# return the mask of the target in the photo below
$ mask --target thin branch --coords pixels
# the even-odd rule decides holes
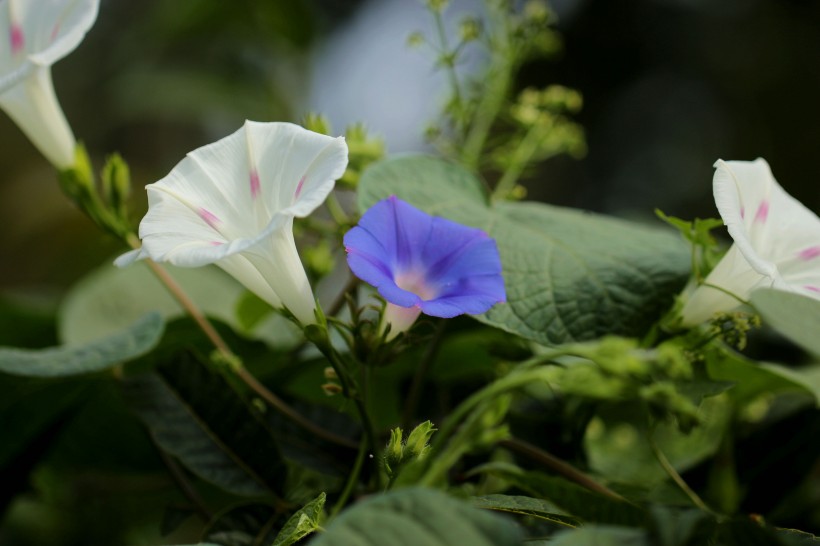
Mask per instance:
[[[702,510],[713,515],[718,514],[708,507],[695,491],[691,489],[682,477],[672,465],[655,441],[652,429],[649,429],[647,436],[649,445],[654,455],[661,466],[664,470],[676,484],[692,502],[696,506]]]
[[[543,450],[523,440],[515,438],[500,441],[501,445],[542,465],[548,468],[570,480],[592,491],[620,501],[626,501],[622,496],[603,485],[595,481],[587,475],[566,462]]]
[[[269,390],[246,370],[236,355],[232,352],[227,344],[210,322],[177,282],[162,266],[151,260],[146,260],[152,271],[165,286],[177,301],[202,330],[239,378],[253,391],[266,401],[275,409],[298,425],[306,430],[327,441],[352,449],[356,449],[358,444],[346,438],[326,430],[305,418],[286,403]],[[131,233],[128,237],[128,243],[134,248],[139,248],[139,240]]]
[[[304,417],[263,385],[251,374],[243,366],[235,370],[238,377],[252,390],[278,411],[298,425],[307,431],[329,442],[351,449],[357,449],[358,443],[347,438],[336,434],[323,428]]]
[[[409,429],[411,420],[417,408],[423,382],[429,371],[439,351],[448,322],[447,320],[441,320],[438,324],[431,340],[419,364],[416,369],[410,389],[408,393],[401,419],[403,429]]]

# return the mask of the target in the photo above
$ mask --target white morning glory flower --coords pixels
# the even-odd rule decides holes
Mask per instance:
[[[699,287],[694,291],[682,310],[683,325],[694,325],[709,319],[715,312],[730,311],[740,306],[742,300],[746,302],[754,289],[769,287],[794,292],[820,299],[820,218],[791,196],[776,182],[766,161],[759,159],[753,161],[717,161],[713,184],[716,205],[734,243],[727,253]]]
[[[295,245],[292,230],[293,218],[307,216],[323,202],[346,169],[348,149],[343,137],[334,138],[316,133],[289,123],[265,123],[246,121],[243,127],[229,136],[189,153],[164,179],[147,186],[149,209],[138,228],[143,248],[123,255],[115,263],[121,267],[143,257],[184,267],[195,267],[213,263],[221,267],[258,296],[277,308],[286,308],[303,324],[314,323],[315,300]]]
[[[51,77],[50,66],[74,50],[97,18],[99,0],[0,0],[0,33],[5,33],[0,39],[0,106],[14,121],[46,158],[58,169],[66,169],[74,164],[75,139],[56,98]]]

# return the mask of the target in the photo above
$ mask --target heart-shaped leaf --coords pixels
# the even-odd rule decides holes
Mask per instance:
[[[686,281],[689,269],[689,252],[681,240],[673,233],[590,213],[532,202],[509,202],[489,203],[480,181],[461,167],[433,157],[423,156],[405,156],[376,163],[365,171],[359,184],[358,203],[362,211],[390,195],[394,195],[429,213],[484,230],[497,241],[502,261],[507,293],[507,303],[497,305],[478,319],[492,325],[542,343],[555,344],[596,338],[606,334],[640,336],[657,319]]]

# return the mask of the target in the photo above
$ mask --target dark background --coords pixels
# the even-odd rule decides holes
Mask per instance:
[[[712,163],[716,160],[767,158],[780,184],[814,211],[820,210],[818,150],[820,137],[820,3],[805,1],[737,0],[641,0],[623,1],[563,0],[554,4],[565,49],[558,57],[525,65],[517,87],[558,83],[581,90],[586,105],[578,118],[587,131],[589,153],[580,161],[559,157],[546,162],[526,183],[531,198],[630,217],[650,217],[655,206],[677,216],[716,216],[711,196]],[[105,154],[119,150],[132,166],[135,183],[135,222],[145,211],[141,187],[162,177],[189,151],[235,131],[245,119],[299,121],[306,110],[326,111],[336,123],[337,134],[346,122],[358,118],[386,137],[390,151],[420,149],[423,121],[432,119],[446,91],[429,55],[405,48],[406,35],[415,30],[429,30],[431,22],[419,0],[373,0],[369,2],[313,1],[103,0],[97,22],[79,48],[52,68],[57,93],[77,137],[86,143],[99,168]],[[0,290],[57,295],[90,268],[105,261],[122,249],[98,231],[60,195],[52,169],[5,115],[0,115],[0,209],[4,224],[0,241]],[[480,0],[457,1],[447,12],[453,24],[464,14],[480,11]],[[467,52],[464,72],[480,63],[480,52]]]

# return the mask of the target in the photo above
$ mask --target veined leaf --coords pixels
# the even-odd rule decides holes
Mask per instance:
[[[211,371],[190,353],[182,353],[171,361],[158,367],[158,372],[138,376],[124,380],[125,393],[130,404],[161,448],[175,457],[186,467],[201,478],[237,495],[255,496],[281,492],[285,482],[286,466],[270,429],[255,409],[245,400],[219,375]]]
[[[109,336],[80,345],[55,347],[44,349],[30,349],[0,348],[0,372],[27,377],[63,377],[98,372],[147,353],[159,342],[165,324],[158,313],[149,313],[125,329]]]
[[[567,514],[555,505],[545,500],[525,496],[494,494],[472,498],[473,505],[479,508],[512,513],[540,518],[561,525],[571,527],[576,527],[581,523],[578,519]]]
[[[306,536],[312,533],[318,529],[323,515],[323,509],[326,499],[326,494],[323,492],[317,497],[291,516],[280,531],[273,543],[272,546],[291,546]]]
[[[460,544],[475,546],[520,546],[522,537],[515,523],[500,516],[480,510],[463,501],[458,500],[438,491],[418,488],[407,488],[373,496],[348,509],[328,525],[325,532],[311,542],[311,546],[450,546]]]
[[[424,156],[406,156],[380,162],[367,169],[359,182],[358,205],[362,211],[390,195],[395,195],[431,214],[484,230],[496,239],[501,257],[507,292],[507,303],[498,305],[476,319],[541,343],[554,344],[591,339],[608,334],[641,336],[683,286],[689,274],[689,252],[684,243],[674,234],[612,218],[533,202],[504,202],[489,204],[479,180],[463,168],[440,159]]]
[[[644,509],[625,500],[620,500],[595,493],[562,478],[551,476],[535,471],[523,471],[515,467],[488,464],[474,470],[474,472],[485,472],[501,476],[512,484],[535,497],[544,499],[564,512],[585,522],[618,525],[642,525],[648,521],[648,514]]]

